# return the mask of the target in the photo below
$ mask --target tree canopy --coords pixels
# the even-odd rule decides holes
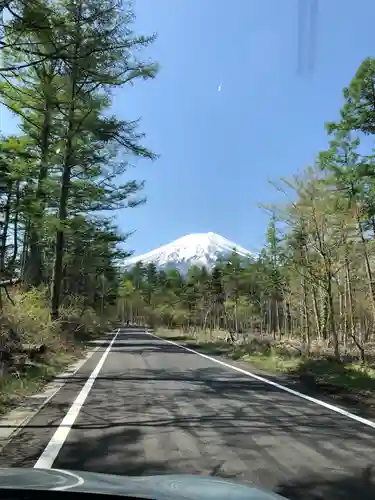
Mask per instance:
[[[118,291],[119,265],[126,255],[123,244],[128,235],[116,226],[113,214],[117,209],[132,208],[145,201],[142,195],[143,183],[130,178],[126,171],[133,156],[153,160],[157,156],[143,144],[144,136],[139,129],[139,121],[133,117],[121,120],[112,112],[113,92],[116,88],[133,85],[137,80],[153,79],[157,71],[156,63],[140,60],[141,49],[145,49],[155,40],[155,35],[148,36],[136,35],[133,31],[134,13],[130,3],[120,0],[41,0],[30,2],[22,0],[2,1],[0,92],[0,102],[17,117],[19,133],[8,137],[3,131],[0,140],[0,281],[19,277],[26,288],[48,286],[52,319],[58,319],[60,306],[65,297],[75,294],[83,298],[88,306],[103,309],[109,304],[115,304]]]
[[[365,155],[361,146],[361,137],[375,135],[375,109],[374,105],[375,59],[368,58],[360,66],[353,79],[343,91],[344,100],[339,121],[327,123],[327,149],[319,153],[310,166],[306,166],[302,173],[290,179],[280,179],[277,190],[288,195],[280,203],[266,208],[270,214],[269,226],[265,229],[267,244],[258,255],[241,266],[234,254],[210,270],[193,268],[183,277],[175,270],[157,272],[152,265],[144,268],[141,263],[135,268],[125,273],[122,286],[127,290],[124,302],[125,314],[140,315],[155,325],[208,330],[225,329],[232,332],[233,340],[245,331],[270,336],[276,339],[299,338],[308,353],[313,342],[322,342],[332,349],[333,354],[338,360],[349,345],[357,346],[363,354],[364,346],[374,340],[375,320],[375,291],[374,268],[375,246],[375,158],[373,153]]]

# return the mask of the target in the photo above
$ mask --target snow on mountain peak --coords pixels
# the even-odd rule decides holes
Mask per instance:
[[[145,264],[154,263],[159,269],[176,268],[185,273],[189,267],[193,265],[204,266],[211,270],[220,255],[230,254],[235,247],[237,253],[243,257],[248,257],[252,255],[249,251],[245,249],[225,238],[212,232],[206,233],[195,233],[184,236],[168,244],[164,245],[145,254],[130,258],[125,261],[125,267],[131,267],[136,263],[141,261]]]

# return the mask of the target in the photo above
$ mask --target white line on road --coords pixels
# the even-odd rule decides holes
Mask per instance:
[[[119,328],[93,371],[67,413],[38,460],[34,466],[34,468],[39,468],[50,469],[68,436],[71,429],[101,369],[121,329]]]
[[[52,399],[65,385],[68,380],[76,375],[77,373],[88,360],[100,349],[101,345],[99,345],[88,352],[85,357],[70,367],[74,370],[69,373],[69,369],[61,373],[57,377],[57,381],[53,381],[44,388],[43,392],[35,394],[29,398],[32,399],[46,398],[38,406],[36,410],[26,408],[19,410],[15,409],[2,419],[0,421],[0,451],[25,427],[29,424],[29,423],[41,410],[47,406]]]
[[[321,406],[370,427],[375,428],[375,422],[361,417],[351,413],[343,408],[337,406],[309,396],[282,385],[273,381],[243,369],[207,355],[170,340],[165,339],[146,331],[146,333],[158,339],[171,344],[209,360],[225,367],[241,373],[259,381],[277,388],[300,398]]]

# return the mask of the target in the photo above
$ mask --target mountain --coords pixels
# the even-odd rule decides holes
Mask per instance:
[[[189,267],[193,265],[204,266],[211,270],[220,256],[228,256],[235,250],[242,257],[250,257],[254,254],[217,234],[210,232],[206,233],[189,234],[174,241],[142,255],[130,258],[125,261],[125,267],[128,268],[141,261],[145,264],[154,263],[158,269],[178,268],[182,273],[186,273]]]

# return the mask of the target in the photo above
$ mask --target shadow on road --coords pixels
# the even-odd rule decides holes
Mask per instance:
[[[276,388],[215,366],[185,368],[181,365],[180,369],[170,367],[163,369],[137,369],[127,370],[112,377],[101,377],[96,380],[95,386],[71,432],[71,436],[60,454],[55,467],[90,470],[102,472],[132,475],[171,473],[199,473],[210,474],[222,463],[226,465],[216,475],[254,482],[263,487],[273,487],[273,482],[278,482],[278,487],[297,493],[306,483],[299,481],[298,463],[319,476],[321,484],[330,484],[331,466],[351,470],[353,465],[365,467],[374,460],[375,454],[372,447],[374,431],[321,407],[311,405]],[[279,480],[286,476],[289,481],[282,484]],[[47,426],[57,426],[59,422],[49,422]],[[310,500],[321,497],[301,497]],[[51,402],[51,408],[59,403]],[[242,462],[242,470],[236,461]]]
[[[68,439],[52,467],[73,470],[82,470],[114,474],[135,476],[139,475],[166,474],[170,468],[170,464],[157,460],[147,460],[142,449],[139,444],[142,440],[142,431],[137,428],[127,428],[123,425],[119,426],[108,424],[106,433],[93,434],[94,425],[86,435],[80,433],[79,440]],[[24,434],[17,438],[18,450],[23,445],[23,453],[21,457],[13,447],[13,459],[11,464],[5,464],[1,466],[24,467],[32,467],[38,459],[43,451],[44,447],[33,447],[29,454],[24,453],[30,436]]]
[[[311,404],[277,388],[222,367],[165,342],[152,341],[144,335],[126,334],[127,340],[121,337],[113,351],[127,352],[129,356],[112,356],[94,385],[53,467],[128,475],[194,473],[218,476],[256,484],[291,499],[326,500],[362,499],[375,498],[374,487],[369,473],[354,474],[353,470],[368,470],[368,464],[375,463],[374,430],[317,405]],[[35,463],[43,449],[30,445],[30,452],[26,451],[34,433],[53,433],[62,421],[56,415],[65,414],[69,407],[60,397],[54,397],[44,412],[45,418],[36,424],[32,421],[14,442],[13,450],[22,456],[17,465]],[[76,376],[69,381],[68,390],[75,392],[69,384],[82,385],[84,378]]]
[[[157,460],[149,460],[145,457],[142,447],[136,446],[142,439],[142,431],[136,428],[126,429],[123,424],[120,429],[114,429],[109,433],[101,434],[97,436],[87,435],[89,436],[80,435],[79,440],[75,442],[71,440],[65,444],[63,449],[54,464],[54,468],[77,469],[81,463],[81,469],[88,471],[133,476],[141,475],[164,474],[168,472],[169,466],[168,462],[164,462]]]
[[[373,430],[322,407],[308,403],[277,388],[234,372],[224,371],[219,365],[186,369],[126,369],[111,375],[97,377],[94,388],[80,413],[81,416],[75,424],[74,429],[97,429],[123,426],[129,428],[136,426],[170,429],[176,427],[200,430],[208,426],[229,440],[234,444],[234,439],[241,441],[242,436],[249,435],[253,437],[260,435],[276,436],[282,431],[298,441],[311,441],[315,449],[319,448],[320,442],[337,440],[341,450],[346,450],[350,453],[351,443],[366,439],[373,440],[375,434]],[[47,405],[52,414],[54,409],[66,409],[66,403],[61,402],[57,396]],[[42,425],[28,424],[24,429],[50,427],[56,428],[60,422],[55,419]],[[68,381],[67,385],[87,380],[87,378],[75,376]],[[86,418],[91,413],[92,418]]]
[[[366,373],[359,370],[351,370],[346,364],[324,359],[308,359],[286,373],[277,375],[264,374],[267,378],[293,389],[316,398],[325,398],[326,401],[340,405],[352,412],[370,419],[375,419],[375,399],[369,395],[369,391],[375,391],[375,380]],[[224,342],[206,342],[198,344],[189,341],[189,337],[168,337],[168,341],[174,339],[184,346],[197,352],[225,360],[226,357],[229,364],[238,361],[247,352],[240,347],[233,352],[233,346]],[[254,371],[254,367],[247,363],[240,360],[240,366],[249,371]],[[187,355],[192,353],[174,346],[179,350]],[[261,374],[259,369],[254,372]],[[172,343],[167,345],[174,347]],[[170,352],[175,352],[172,350],[166,349]]]
[[[351,500],[355,499],[366,500],[373,500],[375,497],[375,484],[374,479],[373,466],[368,466],[361,471],[356,475],[350,475],[342,477],[327,479],[318,476],[294,481],[278,485],[274,491],[280,495],[292,500]]]

